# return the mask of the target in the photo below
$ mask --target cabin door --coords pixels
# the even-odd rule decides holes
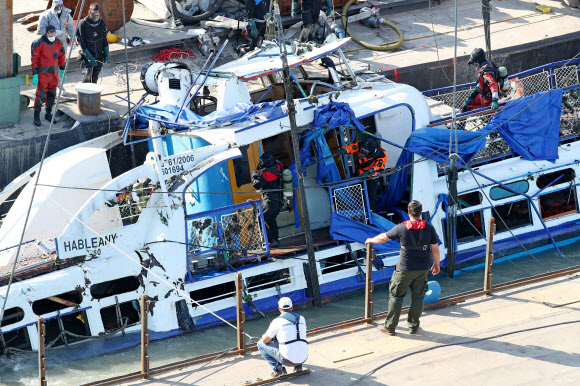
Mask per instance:
[[[256,200],[260,198],[260,193],[243,193],[241,192],[255,191],[255,189],[252,185],[252,173],[256,168],[259,161],[259,145],[257,141],[249,145],[242,146],[239,148],[243,157],[232,160],[227,163],[233,200],[233,204],[243,203],[249,200]]]

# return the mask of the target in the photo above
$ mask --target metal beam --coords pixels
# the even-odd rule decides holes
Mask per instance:
[[[13,22],[12,18],[13,12],[13,0],[0,0],[0,46],[2,50],[0,53],[0,79],[8,78],[13,76]]]

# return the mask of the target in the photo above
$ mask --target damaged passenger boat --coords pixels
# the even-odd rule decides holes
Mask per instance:
[[[295,304],[308,304],[313,294],[298,195],[289,120],[281,74],[280,48],[272,43],[233,62],[196,71],[179,61],[146,65],[141,78],[147,91],[159,97],[157,103],[145,105],[142,98],[134,107],[123,132],[111,133],[64,150],[46,159],[36,183],[38,165],[17,178],[0,193],[0,203],[15,200],[0,226],[0,301],[8,296],[0,333],[0,352],[37,349],[37,317],[45,317],[47,342],[56,347],[102,338],[109,342],[98,350],[113,350],[138,343],[141,317],[139,297],[146,293],[152,301],[148,324],[152,340],[235,320],[235,272],[243,272],[246,316],[276,310],[279,297],[289,296]],[[457,131],[450,130],[452,109],[449,88],[423,92],[350,65],[340,50],[350,39],[341,39],[319,47],[312,44],[288,46],[304,180],[320,291],[325,302],[364,286],[364,240],[404,220],[406,205],[411,198],[423,202],[424,218],[432,222],[441,239],[442,265],[452,272],[455,266],[484,256],[486,224],[491,216],[497,219],[496,249],[508,253],[520,244],[553,243],[576,236],[580,226],[577,194],[580,145],[578,60],[551,64],[511,76],[512,88],[500,112],[487,109],[457,115]],[[279,216],[280,245],[270,249],[259,194],[250,183],[261,153],[270,151],[295,177],[283,187],[287,200]],[[337,149],[370,136],[380,143],[388,154],[387,168],[378,178],[379,192],[371,206],[366,181],[356,177],[352,155],[339,156]],[[399,256],[397,241],[376,246],[377,264],[372,271],[375,284],[389,281]],[[451,159],[457,162],[457,234],[446,235],[450,204],[446,174]],[[124,170],[118,166],[129,144],[133,145],[138,166]],[[473,84],[456,87],[459,107]],[[13,268],[16,276],[8,294],[8,281]],[[448,147],[457,137],[458,149]]]

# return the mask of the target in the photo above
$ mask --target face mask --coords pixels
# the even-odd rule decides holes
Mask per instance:
[[[47,38],[50,42],[54,42],[56,38],[56,36],[47,36]]]
[[[57,9],[56,12],[59,16],[62,12],[62,9]]]
[[[98,12],[94,13],[91,13],[91,19],[94,21],[98,21],[100,18],[100,13]]]

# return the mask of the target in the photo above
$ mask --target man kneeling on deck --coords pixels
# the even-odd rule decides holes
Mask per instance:
[[[294,372],[302,371],[302,365],[306,360],[308,356],[308,344],[306,340],[306,327],[305,318],[293,312],[293,305],[291,299],[287,297],[282,297],[278,303],[281,315],[272,321],[267,331],[257,343],[258,349],[262,356],[266,359],[273,370],[272,377],[276,377],[287,374],[284,365],[289,366],[294,366]]]
[[[423,303],[425,294],[427,290],[427,277],[430,270],[433,275],[437,275],[440,271],[440,254],[438,244],[438,237],[434,227],[426,221],[421,219],[422,205],[419,201],[413,200],[408,205],[408,212],[410,220],[397,225],[387,232],[366,240],[366,244],[384,243],[390,240],[400,239],[400,259],[390,281],[388,311],[385,326],[386,332],[390,335],[395,335],[395,329],[398,323],[402,308],[403,300],[409,288],[411,289],[411,305],[408,312],[408,326],[410,334],[415,334],[419,327],[419,319],[423,311]],[[429,269],[432,255],[433,265]]]

